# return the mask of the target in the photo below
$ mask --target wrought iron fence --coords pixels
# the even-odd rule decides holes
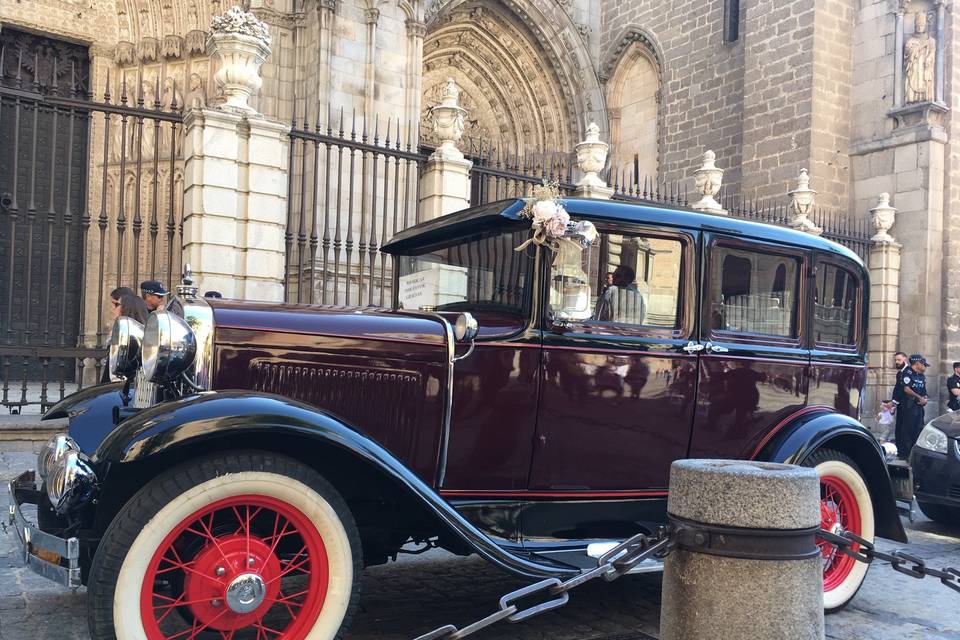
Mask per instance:
[[[414,127],[394,119],[382,121],[376,116],[371,122],[340,110],[332,113],[328,107],[324,123],[319,116],[311,129],[310,121],[294,122],[290,133],[288,200],[286,232],[285,299],[290,302],[359,306],[389,304],[392,296],[392,265],[379,248],[397,232],[418,222],[419,179],[427,157],[416,148],[418,134]]]
[[[574,191],[573,176],[575,160],[570,154],[556,152],[550,153],[504,154],[499,149],[495,150],[482,140],[469,139],[467,143],[467,156],[472,162],[470,204],[475,206],[503,199],[526,197],[531,196],[533,187],[541,184],[545,181],[558,184],[561,194],[569,195]]]
[[[179,269],[181,241],[182,161],[181,155],[182,119],[177,109],[175,84],[164,95],[158,77],[152,82],[130,76],[108,77],[101,98],[93,99],[86,48],[6,28],[0,34],[0,263],[0,365],[3,377],[0,404],[14,412],[32,404],[44,409],[67,393],[100,379],[110,321],[109,292],[118,285],[136,288],[140,278],[165,279],[168,284]]]

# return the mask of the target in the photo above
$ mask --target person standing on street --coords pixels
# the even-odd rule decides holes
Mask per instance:
[[[115,321],[120,314],[120,306],[122,297],[126,295],[135,295],[135,292],[129,287],[122,286],[116,288],[110,292],[111,312],[111,320]]]
[[[948,404],[947,402],[948,411],[952,412],[960,410],[960,362],[953,362],[953,368],[954,374],[948,378],[946,383],[948,394]]]
[[[924,424],[924,409],[928,401],[925,374],[925,370],[928,364],[922,355],[914,354],[909,357],[909,369],[900,376],[903,385],[902,390],[902,400],[898,408],[898,414],[902,414],[897,422],[896,442],[900,459],[906,460]]]
[[[149,280],[141,283],[140,286],[141,294],[149,313],[159,309],[163,310],[166,298],[169,294],[162,283],[158,281]]]
[[[900,424],[903,411],[898,410],[900,404],[903,398],[902,388],[903,388],[901,377],[909,370],[908,358],[906,354],[898,351],[894,355],[894,360],[896,371],[896,381],[891,396],[894,407],[894,417],[895,421],[894,434],[899,434],[901,429]]]

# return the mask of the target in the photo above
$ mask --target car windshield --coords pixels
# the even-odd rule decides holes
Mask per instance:
[[[515,252],[516,247],[529,238],[529,229],[517,231],[499,232],[466,241],[462,240],[421,255],[411,256],[399,256],[399,285],[397,293],[397,308],[437,311],[501,312],[515,314],[524,314],[534,249]]]

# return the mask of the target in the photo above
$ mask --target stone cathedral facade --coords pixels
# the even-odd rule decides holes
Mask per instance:
[[[466,114],[464,137],[503,154],[569,153],[594,121],[610,147],[610,168],[637,176],[688,182],[705,149],[714,150],[727,192],[748,199],[785,199],[802,168],[807,170],[819,204],[854,218],[867,218],[880,193],[886,192],[898,213],[891,234],[902,245],[898,303],[872,313],[893,322],[889,348],[925,353],[939,379],[960,356],[960,121],[956,87],[960,86],[960,53],[954,0],[431,0],[247,0],[241,4],[269,25],[274,50],[262,70],[263,84],[251,105],[275,121],[341,126],[354,121],[391,123],[400,138],[435,146],[425,115],[449,78],[456,82]],[[88,47],[91,87],[99,94],[111,83],[141,88],[146,101],[191,108],[212,103],[216,65],[206,49],[206,31],[212,18],[238,2],[231,0],[13,0],[0,3],[0,28],[32,32]],[[92,165],[110,163],[92,151]]]

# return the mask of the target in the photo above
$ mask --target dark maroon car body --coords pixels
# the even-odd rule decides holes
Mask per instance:
[[[590,562],[583,551],[590,542],[618,540],[665,523],[669,465],[678,458],[737,458],[799,463],[824,445],[854,458],[868,482],[875,507],[878,536],[904,540],[882,454],[873,437],[858,421],[864,384],[868,281],[863,263],[846,248],[808,234],[729,218],[654,207],[572,199],[564,202],[572,218],[592,221],[601,232],[642,230],[678,236],[683,245],[682,293],[676,328],[601,327],[586,321],[554,322],[547,306],[550,253],[541,250],[528,266],[523,315],[470,307],[438,311],[363,309],[209,300],[215,324],[211,392],[163,402],[129,417],[116,416],[119,392],[99,387],[54,409],[49,416],[76,415],[81,406],[90,420],[74,419],[70,432],[102,471],[104,500],[89,527],[93,537],[130,492],[120,489],[178,459],[226,446],[273,448],[318,465],[350,500],[352,488],[337,477],[363,478],[365,506],[357,507],[367,564],[383,561],[409,540],[439,539],[439,544],[459,552],[475,552],[523,575],[563,575]],[[799,324],[796,339],[710,330],[706,257],[718,246],[762,246],[795,257],[799,265]],[[419,255],[452,242],[529,229],[529,222],[517,217],[524,202],[516,199],[461,212],[403,231],[382,249],[396,256]],[[859,280],[853,345],[819,344],[811,332],[813,277],[822,264],[840,264]],[[645,372],[636,392],[611,399],[603,372],[619,368]],[[474,348],[452,341],[449,323],[468,310],[480,325]],[[106,428],[91,418],[115,411]],[[450,354],[466,357],[452,364]]]

